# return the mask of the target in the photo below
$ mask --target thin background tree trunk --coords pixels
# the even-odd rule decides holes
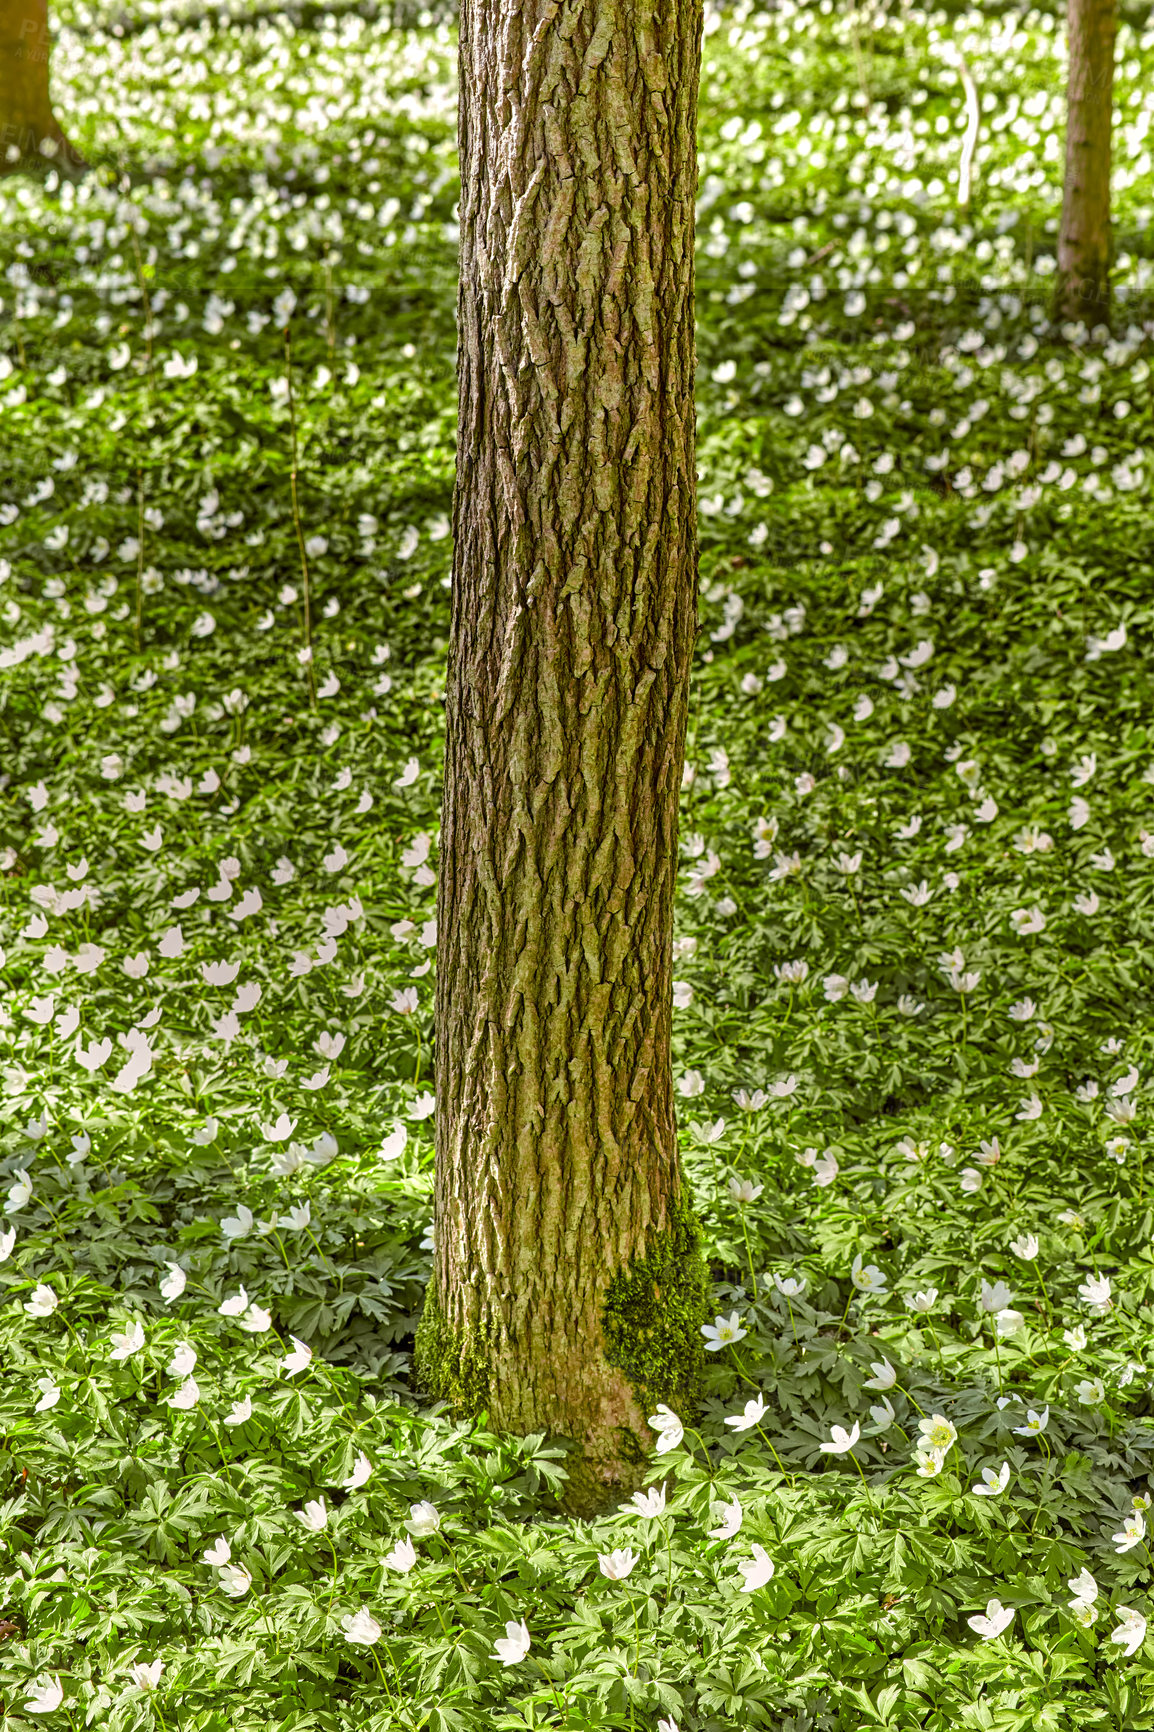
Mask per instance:
[[[81,174],[87,166],[58,123],[52,110],[49,88],[50,37],[48,23],[47,0],[0,0],[0,173],[51,164],[70,178]]]
[[[1066,167],[1058,252],[1057,313],[1068,318],[1085,318],[1092,324],[1104,318],[1108,310],[1111,255],[1110,190],[1113,90],[1116,26],[1116,0],[1068,0],[1068,58]]]
[[[435,1271],[417,1340],[417,1371],[426,1388],[508,1432],[562,1434],[580,1443],[568,1507],[590,1509],[638,1478],[649,1401],[687,1397],[699,1367],[705,1287],[676,1144],[670,1056],[672,933],[679,801],[697,604],[693,255],[701,0],[463,0],[460,21],[460,153],[459,432],[445,773],[440,850],[436,1060],[437,1146]],[[604,1324],[608,1288],[633,1271],[627,1326]]]

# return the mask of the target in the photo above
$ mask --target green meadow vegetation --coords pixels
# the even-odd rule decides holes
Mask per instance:
[[[1154,1045],[1154,586],[1151,582],[1154,29],[1135,14],[1118,37],[1113,327],[1050,321],[1061,174],[1063,31],[1057,11],[739,6],[705,14],[697,254],[701,612],[682,810],[673,1030],[680,1137],[714,1292],[703,1402],[654,1414],[650,1488],[593,1522],[563,1515],[564,1442],[498,1435],[423,1395],[410,1366],[432,1252],[435,895],[455,437],[456,119],[454,28],[424,12],[395,25],[367,10],[138,4],[68,6],[52,64],[56,110],[95,168],[81,182],[0,181],[0,1629],[3,1724],[177,1732],[471,1732],[475,1729],[1126,1732],[1154,1727],[1149,1530],[1154,1442],[1154,1195],[1144,1189]],[[957,203],[965,108],[958,51],[977,85],[981,116],[969,204]]]

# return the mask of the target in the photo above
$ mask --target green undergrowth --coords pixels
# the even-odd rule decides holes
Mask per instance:
[[[698,1347],[654,1342],[647,1299],[666,1262],[625,1276],[611,1300],[608,1337],[651,1395],[649,1489],[591,1522],[560,1514],[570,1453],[555,1438],[498,1436],[473,1367],[455,1412],[413,1372],[419,1321],[437,1359],[432,1273],[435,891],[455,438],[456,98],[450,29],[389,30],[370,8],[228,20],[188,6],[74,6],[53,57],[58,111],[96,171],[79,186],[0,182],[0,1113],[0,1694],[5,1724],[222,1732],[596,1728],[1109,1732],[1154,1727],[1147,1520],[1154,1463],[1154,1203],[1145,1191],[1154,921],[1150,537],[1153,33],[1128,13],[1118,43],[1113,327],[1050,322],[1061,164],[1064,49],[1055,11],[839,10],[820,4],[706,16],[697,257],[702,628],[695,657],[675,934],[674,1055],[679,1131],[710,1304]],[[980,121],[969,207],[957,204],[965,115],[959,49],[978,90]]]

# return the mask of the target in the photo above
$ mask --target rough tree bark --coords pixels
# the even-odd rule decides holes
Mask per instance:
[[[1055,310],[1059,317],[1099,322],[1108,315],[1111,255],[1110,190],[1113,85],[1116,29],[1116,0],[1068,0],[1068,67],[1065,183],[1059,238]]]
[[[88,165],[67,138],[53,114],[49,88],[50,37],[48,23],[47,0],[0,0],[0,174],[51,166],[72,179],[83,174]]]
[[[568,1509],[590,1513],[638,1482],[652,1441],[648,1403],[689,1401],[701,1369],[707,1283],[676,1141],[670,1055],[673,904],[690,667],[697,620],[694,283],[695,131],[702,17],[700,0],[464,0],[460,17],[460,150],[459,431],[445,771],[440,850],[436,1060],[437,1140],[435,1269],[416,1341],[417,1376],[428,1391],[503,1431],[570,1438]]]

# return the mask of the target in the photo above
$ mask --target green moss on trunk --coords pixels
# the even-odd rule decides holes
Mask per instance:
[[[646,1255],[615,1276],[607,1288],[602,1318],[608,1362],[624,1371],[643,1405],[663,1403],[678,1411],[692,1405],[698,1397],[704,1363],[704,1342],[700,1327],[709,1316],[709,1279],[701,1245],[701,1233],[687,1186],[683,1182],[672,1207],[670,1227],[653,1241]],[[642,1454],[648,1456],[651,1437],[641,1441]]]
[[[472,1418],[487,1407],[489,1399],[489,1346],[480,1333],[461,1338],[448,1324],[438,1303],[435,1276],[429,1282],[414,1342],[413,1369],[416,1386],[437,1400],[447,1401],[457,1418]]]
[[[697,1400],[705,1357],[701,1325],[709,1315],[709,1276],[701,1249],[701,1234],[687,1188],[683,1185],[674,1205],[670,1226],[652,1241],[646,1254],[612,1277],[605,1291],[602,1319],[605,1362],[623,1372],[641,1406],[649,1411],[660,1402],[682,1412]],[[471,1418],[492,1408],[493,1347],[482,1328],[462,1336],[451,1328],[440,1309],[434,1279],[429,1285],[415,1340],[413,1364],[416,1385],[435,1399],[446,1401],[457,1418]],[[653,1438],[624,1429],[620,1438],[622,1461],[639,1467],[650,1455]],[[571,1465],[580,1478],[577,1460]]]

